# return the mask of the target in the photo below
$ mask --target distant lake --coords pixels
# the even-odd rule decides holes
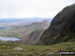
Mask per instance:
[[[0,40],[9,41],[16,41],[21,39],[14,37],[4,37],[0,36]]]

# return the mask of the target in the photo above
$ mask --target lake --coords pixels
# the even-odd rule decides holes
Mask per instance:
[[[0,36],[0,40],[9,41],[16,41],[21,39],[14,37],[4,37]]]

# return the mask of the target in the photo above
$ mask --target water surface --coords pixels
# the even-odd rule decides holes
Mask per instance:
[[[4,37],[0,36],[0,40],[9,41],[14,41],[21,40],[19,38],[15,37]]]

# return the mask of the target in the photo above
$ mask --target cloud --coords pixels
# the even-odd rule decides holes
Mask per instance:
[[[19,18],[32,17],[44,17],[45,19],[45,17],[49,18],[53,18],[57,13],[65,7],[65,6],[70,5],[74,3],[75,3],[74,0],[0,0],[0,18]]]

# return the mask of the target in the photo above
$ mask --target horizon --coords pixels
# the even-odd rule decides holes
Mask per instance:
[[[34,22],[32,23],[37,22],[41,22],[45,20],[49,21],[50,23],[52,20],[52,18],[7,18],[1,19],[0,17],[0,23],[8,23],[17,22],[21,22],[21,21],[25,22],[23,21],[28,22]]]
[[[31,20],[31,19],[38,20],[36,19],[41,20],[39,19],[44,20],[50,19],[51,20],[54,18],[0,18],[0,20],[12,20],[10,19],[15,20],[26,20],[24,19]]]

